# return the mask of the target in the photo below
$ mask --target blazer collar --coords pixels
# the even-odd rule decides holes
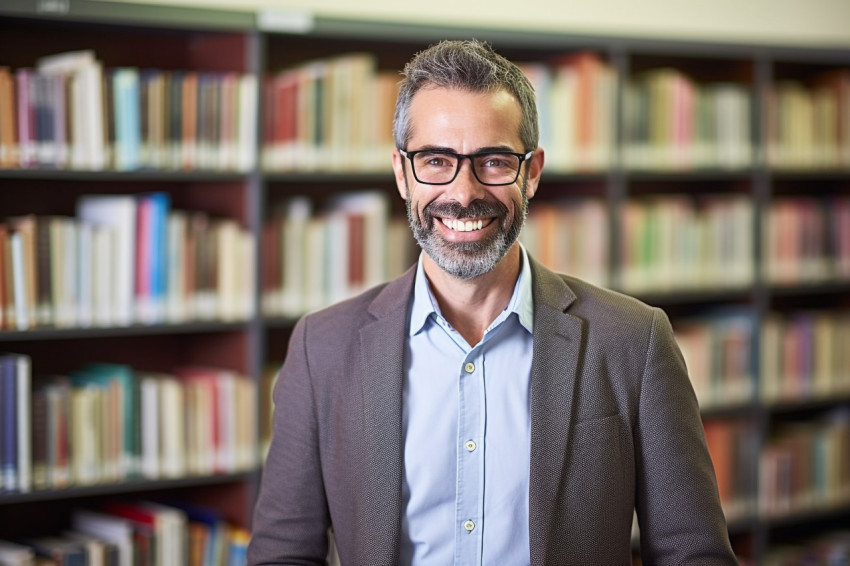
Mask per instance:
[[[363,361],[364,445],[366,452],[368,486],[366,490],[366,510],[362,522],[370,531],[370,547],[358,562],[380,565],[393,565],[399,562],[399,541],[402,511],[401,493],[403,466],[402,411],[402,390],[404,378],[404,349],[406,344],[408,307],[412,294],[415,271],[415,265],[403,275],[387,284],[368,307],[368,312],[375,318],[360,329],[359,334],[361,357]]]
[[[566,469],[564,465],[571,435],[575,386],[578,376],[578,364],[584,338],[584,321],[566,312],[577,296],[563,279],[532,259],[535,308],[533,357],[531,376],[531,448],[529,502],[529,537],[532,565],[547,563],[546,549],[557,543],[559,530],[557,506],[565,480]]]

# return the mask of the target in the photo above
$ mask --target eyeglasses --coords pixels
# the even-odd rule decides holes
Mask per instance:
[[[454,181],[458,174],[462,160],[466,157],[470,159],[475,178],[482,184],[492,186],[500,186],[513,184],[517,181],[522,163],[531,158],[533,151],[523,154],[519,153],[496,151],[488,151],[471,154],[460,154],[445,150],[433,149],[406,151],[399,149],[399,153],[410,160],[414,177],[418,183],[434,185],[445,185]]]

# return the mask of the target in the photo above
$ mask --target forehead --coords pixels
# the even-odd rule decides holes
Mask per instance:
[[[410,124],[411,128],[410,147],[414,149],[425,145],[452,148],[458,151],[470,151],[482,147],[505,146],[520,151],[520,128],[522,117],[521,105],[512,94],[503,89],[486,92],[474,92],[466,90],[438,87],[426,87],[417,92],[412,99],[410,109]]]

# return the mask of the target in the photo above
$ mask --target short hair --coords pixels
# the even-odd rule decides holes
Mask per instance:
[[[424,87],[436,87],[462,89],[472,92],[492,92],[504,89],[517,99],[521,108],[522,116],[519,134],[524,151],[531,151],[537,148],[539,140],[539,127],[536,100],[533,86],[517,65],[495,52],[490,43],[474,40],[444,40],[416,54],[404,67],[394,118],[394,140],[398,148],[406,149],[411,134],[410,123],[410,106],[414,95]]]

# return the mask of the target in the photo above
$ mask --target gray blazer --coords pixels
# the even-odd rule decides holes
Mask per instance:
[[[695,396],[664,312],[628,297],[550,271],[532,259],[534,310],[534,339],[531,378],[531,443],[529,513],[529,528],[531,565],[630,565],[632,548],[630,536],[634,509],[639,517],[642,557],[645,565],[737,565],[731,550]],[[411,269],[403,276],[351,300],[307,316],[296,324],[274,393],[275,409],[272,445],[265,464],[248,553],[248,565],[285,564],[323,564],[327,553],[327,528],[332,525],[343,566],[392,566],[398,563],[401,517],[403,356],[415,270]]]

